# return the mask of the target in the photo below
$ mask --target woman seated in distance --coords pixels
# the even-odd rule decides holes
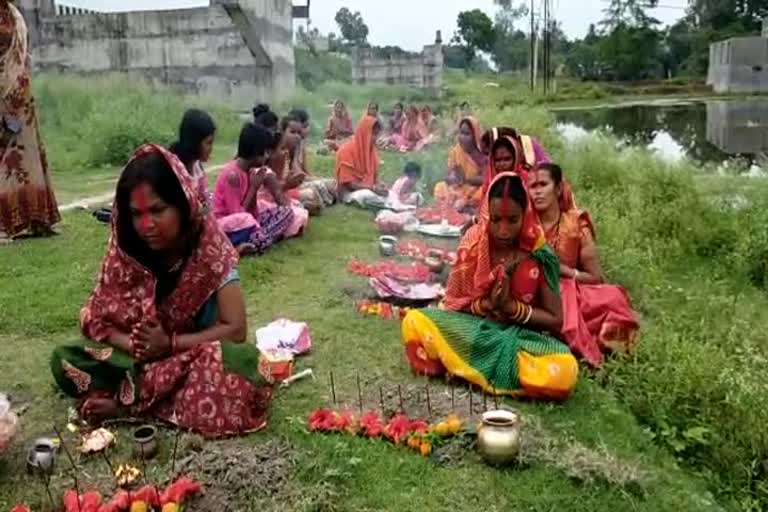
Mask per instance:
[[[81,416],[93,422],[124,415],[155,418],[212,437],[255,431],[265,427],[272,390],[259,375],[257,349],[248,343],[245,305],[235,268],[239,256],[212,216],[203,215],[194,181],[176,156],[158,146],[148,145],[139,149],[122,173],[117,186],[111,236],[98,283],[81,312],[81,328],[88,342],[55,348],[51,363],[53,375],[61,390],[78,399]]]

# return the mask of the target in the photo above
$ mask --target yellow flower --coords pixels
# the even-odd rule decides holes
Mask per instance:
[[[427,441],[422,441],[420,445],[420,454],[425,457],[429,455],[431,452],[431,444]]]

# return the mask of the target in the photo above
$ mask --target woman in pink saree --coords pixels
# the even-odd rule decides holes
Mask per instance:
[[[403,153],[410,152],[417,152],[423,149],[431,142],[433,138],[423,121],[418,108],[412,105],[406,112],[406,118],[402,125],[400,133],[391,136],[388,142],[388,147],[393,148]]]
[[[286,202],[275,174],[266,165],[269,148],[273,142],[273,136],[262,127],[247,123],[241,131],[237,158],[224,166],[217,178],[214,191],[213,206],[213,213],[220,226],[241,255],[257,253],[262,254],[271,246],[284,237],[293,220],[293,211]],[[266,209],[259,207],[258,196],[262,188],[269,190],[277,205]]]
[[[603,364],[604,352],[626,352],[632,349],[636,341],[639,325],[636,313],[632,310],[626,290],[622,287],[603,283],[603,276],[595,242],[595,231],[588,212],[574,208],[566,210],[561,208],[563,176],[559,166],[552,164],[540,164],[529,174],[529,188],[534,206],[544,228],[548,244],[554,249],[560,261],[560,286],[564,318],[562,334],[573,352],[595,368]]]

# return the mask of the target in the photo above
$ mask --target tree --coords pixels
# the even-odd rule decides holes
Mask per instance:
[[[347,7],[343,7],[335,14],[335,20],[339,27],[342,37],[351,44],[360,45],[366,44],[369,32],[369,28],[365,23],[359,11],[352,13]]]
[[[658,25],[660,21],[647,15],[646,10],[649,7],[654,7],[658,4],[658,0],[610,0],[609,6],[604,10],[605,18],[601,23],[609,32],[620,25],[645,27]]]
[[[600,59],[605,65],[610,77],[619,80],[636,80],[662,77],[663,73],[660,61],[662,34],[651,27],[633,26],[621,22],[605,37],[598,43]]]
[[[457,22],[458,30],[454,37],[454,42],[462,45],[465,49],[469,62],[474,59],[478,51],[491,52],[495,41],[495,33],[493,21],[480,9],[475,9],[471,11],[464,11],[459,13]]]
[[[495,37],[494,43],[491,53],[497,68],[501,71],[507,71],[525,68],[528,64],[530,49],[530,39],[527,33],[515,28],[515,23],[521,18],[527,16],[528,10],[525,4],[516,5],[510,0],[495,0],[495,4],[501,7],[496,14],[494,27]]]

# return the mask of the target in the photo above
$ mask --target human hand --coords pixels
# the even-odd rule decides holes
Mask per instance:
[[[290,189],[295,188],[299,186],[305,181],[307,177],[305,173],[299,171],[295,171],[288,175],[285,181],[285,188]]]
[[[254,168],[249,171],[249,186],[253,189],[258,189],[263,185],[269,174],[267,169],[263,168]]]
[[[132,346],[133,355],[140,361],[151,361],[156,360],[168,355],[172,350],[172,341],[170,337],[156,319],[141,323],[135,326],[131,334]]]
[[[373,190],[377,195],[382,196],[384,197],[388,195],[388,190],[386,186],[386,185],[379,183],[374,186]]]

